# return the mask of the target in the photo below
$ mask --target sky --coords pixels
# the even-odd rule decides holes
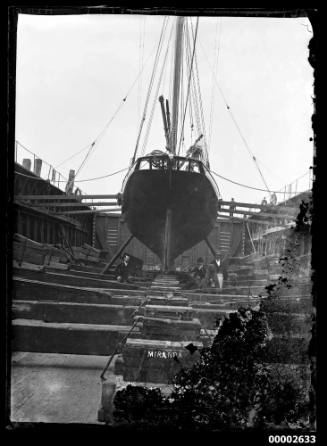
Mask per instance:
[[[112,194],[120,191],[125,172],[106,178],[86,182],[80,181],[106,175],[128,167],[134,151],[164,16],[118,15],[105,14],[50,16],[20,14],[18,19],[16,89],[16,140],[22,145],[59,170],[66,178],[70,169],[78,170],[87,152],[81,150],[96,141],[91,154],[77,175],[78,184],[84,193]],[[265,189],[264,183],[251,155],[255,156],[269,190],[284,190],[284,186],[307,172],[312,164],[313,150],[311,119],[313,111],[313,71],[308,61],[308,44],[313,32],[307,18],[200,17],[198,31],[196,53],[206,130],[212,129],[209,150],[210,166],[213,171],[233,181],[252,187]],[[148,113],[141,138],[142,147],[152,106],[154,113],[145,153],[166,147],[160,108],[154,88],[149,102]],[[215,176],[222,198],[246,202],[260,202],[267,193],[239,186]],[[172,58],[173,40],[168,46],[167,65],[158,94],[169,98],[170,84],[169,62]],[[297,184],[298,192],[309,188],[309,176],[305,175]],[[191,144],[189,123],[186,118],[185,150]],[[165,35],[167,45],[175,17],[170,17]],[[31,155],[18,145],[18,161]],[[64,162],[77,152],[81,153]],[[192,18],[194,27],[197,18]]]

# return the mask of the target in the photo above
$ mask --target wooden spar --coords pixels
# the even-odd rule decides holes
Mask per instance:
[[[74,194],[70,195],[66,195],[15,195],[14,198],[16,200],[27,200],[44,201],[51,200],[64,201],[79,200],[77,201],[88,199],[117,199],[119,194],[101,194],[83,195],[75,196]],[[224,206],[228,206],[232,205],[236,207],[232,212],[235,214],[240,213],[237,208],[240,207],[254,209],[259,209],[263,211],[263,213],[253,213],[253,215],[268,215],[266,216],[279,215],[277,214],[268,213],[272,207],[268,206],[264,206],[259,204],[251,203],[233,202],[220,200],[219,204]],[[280,211],[293,213],[297,213],[298,211],[297,207],[284,206],[274,206],[273,209]],[[230,208],[223,208],[220,212],[230,212]],[[82,203],[89,205],[94,205],[91,203]],[[245,214],[249,214],[249,212],[245,212]]]
[[[255,254],[256,252],[255,246],[250,232],[250,230],[247,222],[246,225],[245,225],[247,229],[250,240],[252,245],[253,251]]]
[[[173,92],[172,111],[172,124],[170,137],[170,145],[171,151],[174,155],[176,152],[177,139],[178,123],[178,111],[179,107],[180,85],[181,71],[182,45],[183,35],[184,17],[177,17],[176,30],[175,47],[174,68]]]
[[[167,99],[166,100],[166,118],[168,129],[168,133],[170,134],[171,129],[170,114],[169,107],[169,103]]]
[[[218,216],[217,221],[218,222],[236,222],[252,224],[257,224],[261,225],[270,226],[274,225],[273,221],[265,220],[259,220],[253,219],[241,218],[233,216],[234,217],[224,216]],[[278,226],[282,227],[287,228],[287,225],[283,224],[278,224]]]
[[[171,130],[169,133],[169,140],[168,144],[169,150],[172,154],[176,154],[178,123],[178,112],[179,108],[180,86],[181,76],[182,54],[184,17],[178,17],[176,24],[175,50],[174,63],[173,93],[172,104],[173,104]],[[171,261],[171,236],[172,214],[172,209],[168,206],[166,213],[166,218],[164,234],[163,253],[163,268],[164,272],[168,272],[172,268]],[[169,121],[169,117],[165,116],[164,106],[162,97],[161,104],[163,111],[165,127],[168,131]],[[169,174],[169,185],[170,193],[173,193],[172,189],[172,173],[170,169]]]
[[[296,217],[296,215],[283,214],[275,213],[255,212],[247,211],[235,210],[235,209],[232,211],[228,209],[222,209],[218,211],[218,215],[225,214],[230,214],[231,212],[235,215],[236,214],[252,216],[269,217],[267,218],[283,219],[294,220]]]
[[[68,215],[80,214],[105,213],[108,215],[121,215],[114,212],[121,212],[121,208],[116,207],[118,208],[100,209],[92,209],[84,210],[66,211],[56,212],[55,215],[65,215],[70,214]]]
[[[211,252],[214,257],[215,259],[217,255],[217,254],[216,250],[213,247],[209,241],[207,237],[204,238],[206,239],[204,239]]]
[[[164,103],[164,97],[160,95],[159,100],[161,107],[162,115],[163,119],[165,136],[166,140],[166,145],[168,150],[170,151],[169,144],[169,133],[167,119]]]
[[[115,261],[119,256],[122,252],[127,246],[133,238],[135,236],[131,235],[130,235],[128,239],[125,242],[119,249],[115,254],[107,265],[105,265],[105,266],[101,272],[101,274],[103,274],[112,266]]]
[[[253,203],[235,202],[221,200],[219,201],[220,205],[228,206],[232,205],[236,207],[254,208],[259,209],[263,211],[269,211],[272,209],[281,209],[286,212],[294,212],[294,210],[298,207],[282,206],[277,205],[279,206],[264,205]]]
[[[78,195],[72,194],[70,195],[15,195],[14,198],[16,200],[39,200],[43,201],[48,200],[72,200],[76,199],[80,200],[87,199],[116,199],[118,198],[118,194],[113,194],[107,195],[109,194],[103,195],[105,194],[87,195]]]

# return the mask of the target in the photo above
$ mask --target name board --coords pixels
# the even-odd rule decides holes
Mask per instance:
[[[147,353],[147,357],[150,358],[168,359],[172,359],[175,357],[180,358],[183,356],[181,351],[176,351],[166,350],[168,351],[160,350],[148,350]]]

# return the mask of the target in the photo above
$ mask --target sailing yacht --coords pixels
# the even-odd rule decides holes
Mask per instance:
[[[155,150],[134,160],[124,180],[121,193],[122,215],[132,235],[143,243],[161,259],[163,271],[168,272],[174,270],[174,259],[188,249],[205,239],[213,228],[217,220],[219,193],[218,187],[210,172],[208,161],[204,159],[202,149],[198,143],[203,137],[202,133],[183,157],[176,153],[181,75],[183,33],[185,29],[184,17],[177,17],[175,28],[175,39],[172,108],[171,123],[168,100],[165,105],[162,95],[159,99],[161,107],[167,144],[166,151]]]

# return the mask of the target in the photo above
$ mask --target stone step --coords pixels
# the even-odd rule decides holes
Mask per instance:
[[[103,304],[120,304],[139,305],[146,297],[139,292],[123,290],[114,290],[106,291],[99,289],[87,289],[79,287],[74,287],[65,285],[40,282],[26,279],[14,278],[12,293],[13,299],[22,300],[31,300],[42,301],[46,300],[75,302]],[[115,296],[111,295],[114,291]]]
[[[273,312],[267,312],[267,318],[270,329],[272,330],[274,334],[279,334],[290,335],[293,333],[299,333],[306,334],[310,333],[312,326],[312,315],[307,313]]]
[[[313,310],[312,296],[289,296],[274,298],[268,298],[263,300],[262,307],[263,311],[267,313],[280,313],[311,314]]]
[[[259,286],[266,286],[267,284],[267,279],[245,279],[239,280],[241,279],[231,280],[229,279],[224,281],[224,286],[229,287],[240,287]]]
[[[170,279],[171,280],[165,279],[157,278],[151,282],[154,284],[159,284],[174,285],[178,285],[179,283],[179,281],[178,280]]]
[[[118,343],[122,341],[132,326],[113,325],[78,324],[72,323],[47,323],[39,320],[25,319],[16,319],[12,321],[12,347],[13,351],[18,351],[79,354],[84,355],[109,355],[114,353]]]
[[[198,294],[189,294],[188,296],[190,304],[193,306],[193,303],[201,303],[218,304],[225,303],[229,305],[231,303],[246,302],[255,301],[259,299],[256,297],[252,298],[247,295],[241,294],[238,295],[234,294],[208,294],[206,293],[202,294],[196,293]]]
[[[142,338],[151,339],[167,340],[178,341],[199,340],[200,336],[201,324],[199,320],[195,318],[191,320],[175,320],[167,318],[146,317],[146,316],[141,319],[142,323],[141,334]]]
[[[151,291],[154,290],[160,291],[168,293],[168,292],[172,292],[177,291],[181,289],[181,287],[173,286],[168,286],[170,287],[158,285],[151,285],[150,287]]]
[[[157,296],[147,295],[148,303],[148,304],[152,305],[156,305],[183,306],[187,306],[188,304],[188,299],[180,297],[174,297],[166,298],[168,297]]]
[[[206,295],[219,297],[220,296],[244,296],[253,295],[266,294],[265,287],[259,286],[251,286],[253,287],[245,286],[235,287],[225,288],[219,289],[215,288],[192,291],[193,290],[183,290],[181,294],[188,299],[192,299],[192,296]]]
[[[51,283],[59,283],[65,285],[84,287],[91,288],[100,288],[113,289],[117,288],[122,289],[139,289],[140,287],[129,283],[127,284],[118,282],[114,280],[102,279],[87,277],[80,276],[72,274],[60,272],[53,272],[33,271],[14,268],[13,273],[15,277],[25,278],[33,280],[37,280],[42,282]]]
[[[273,294],[277,294],[278,296],[282,295],[284,296],[305,295],[311,295],[312,289],[312,284],[310,283],[304,283],[302,284],[289,284],[292,285],[288,288],[287,286],[278,286],[273,290]]]
[[[88,324],[106,325],[110,324],[121,325],[132,325],[135,312],[138,307],[129,305],[101,304],[78,303],[70,302],[48,301],[14,300],[12,304],[12,313],[13,319],[30,319],[41,320],[45,322]]]
[[[146,304],[142,309],[145,316],[150,317],[157,317],[168,318],[178,320],[191,320],[193,317],[194,311],[192,307],[186,306],[180,306],[160,305],[156,305]]]

